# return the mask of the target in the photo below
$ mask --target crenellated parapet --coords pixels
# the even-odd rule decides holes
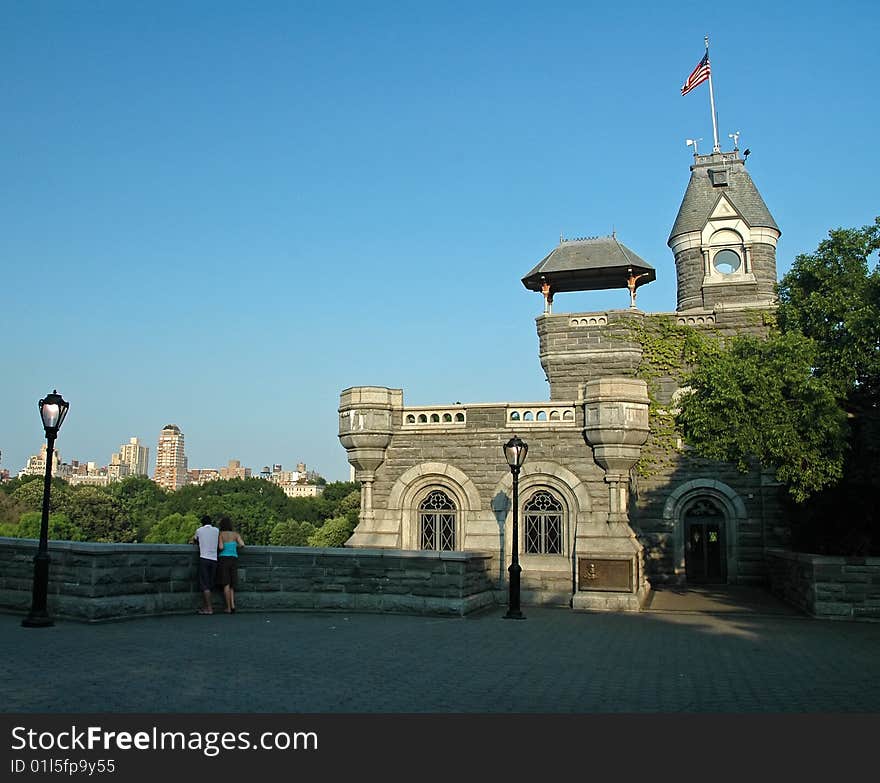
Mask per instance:
[[[635,376],[644,353],[639,343],[633,338],[631,324],[642,319],[644,314],[636,310],[615,310],[598,313],[590,313],[542,315],[537,318],[537,331],[539,340],[540,360],[550,387],[551,401],[579,398],[584,383],[593,379],[612,376],[616,377]]]

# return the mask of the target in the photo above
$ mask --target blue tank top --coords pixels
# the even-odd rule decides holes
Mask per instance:
[[[235,540],[232,540],[224,542],[223,548],[220,553],[220,557],[237,557],[237,543]]]

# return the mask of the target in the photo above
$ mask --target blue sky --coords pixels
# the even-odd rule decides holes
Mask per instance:
[[[0,150],[3,376],[0,385],[0,465],[15,474],[43,441],[36,401],[55,387],[72,405],[57,444],[63,458],[104,463],[132,435],[149,445],[152,464],[159,432],[169,422],[182,427],[191,468],[218,467],[233,457],[258,471],[264,464],[305,462],[331,480],[348,478],[348,464],[336,436],[339,392],[357,384],[403,388],[405,404],[545,400],[549,394],[537,356],[535,324],[543,298],[524,289],[519,279],[565,237],[612,233],[657,269],[657,281],[640,290],[638,304],[646,312],[675,308],[675,271],[666,241],[689,176],[688,136],[702,138],[700,152],[712,150],[707,83],[682,98],[679,87],[702,56],[708,33],[722,148],[737,130],[753,177],[783,233],[777,253],[780,276],[798,253],[811,252],[832,227],[865,225],[879,213],[877,156],[878,6],[867,1],[779,3],[515,2],[54,2],[1,0],[0,5]],[[557,295],[554,312],[627,307],[628,293],[619,291]]]

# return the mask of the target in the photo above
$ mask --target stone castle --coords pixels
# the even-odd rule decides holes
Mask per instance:
[[[788,534],[782,511],[780,489],[771,474],[756,467],[745,474],[733,466],[698,458],[677,438],[671,423],[680,374],[657,359],[652,347],[688,326],[722,336],[746,331],[760,333],[775,304],[777,226],[747,171],[738,149],[694,156],[690,180],[668,241],[677,271],[677,312],[648,314],[635,308],[637,288],[655,279],[655,270],[614,236],[561,241],[522,281],[526,287],[544,295],[544,312],[536,319],[541,363],[549,383],[550,400],[538,402],[502,402],[419,407],[404,406],[403,390],[371,386],[353,387],[340,393],[339,437],[362,488],[359,523],[346,546],[379,549],[480,552],[492,556],[492,571],[503,589],[514,543],[522,566],[522,602],[567,605],[577,609],[639,610],[654,584],[743,583],[766,581],[765,548],[784,545]],[[553,313],[554,293],[628,287],[632,303],[629,309],[584,313]],[[502,447],[515,433],[529,444],[528,458],[519,477],[519,541],[512,542],[512,475],[502,455]]]

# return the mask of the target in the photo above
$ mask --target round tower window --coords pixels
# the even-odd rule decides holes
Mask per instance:
[[[720,273],[726,275],[732,274],[738,270],[741,264],[740,256],[734,251],[729,249],[724,249],[716,253],[714,257],[713,264],[716,270]]]

